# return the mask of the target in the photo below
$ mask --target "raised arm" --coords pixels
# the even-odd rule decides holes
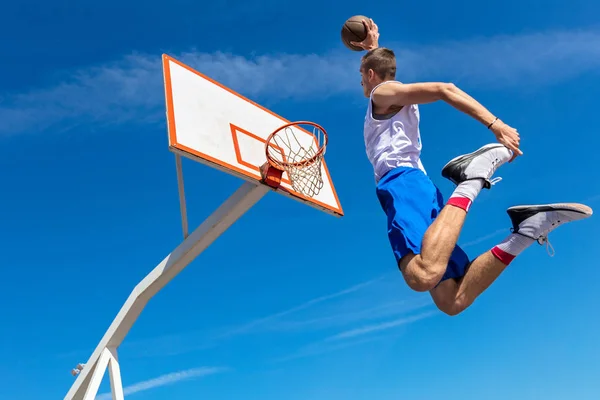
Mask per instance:
[[[361,21],[365,27],[366,35],[364,40],[360,42],[356,42],[352,41],[351,44],[362,48],[367,51],[375,49],[379,47],[378,40],[380,35],[378,29],[378,27],[372,19],[370,19]]]
[[[520,139],[517,130],[505,124],[480,103],[452,83],[432,82],[406,84],[391,82],[377,88],[373,94],[373,102],[376,108],[385,110],[391,108],[413,104],[425,104],[441,100],[477,120],[493,132],[498,141],[513,151],[515,157],[524,153],[519,149]]]

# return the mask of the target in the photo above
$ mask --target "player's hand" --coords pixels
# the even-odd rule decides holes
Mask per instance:
[[[520,137],[518,131],[498,119],[490,128],[496,137],[498,142],[505,146],[513,152],[513,156],[509,162],[511,162],[518,156],[523,155],[523,152],[519,149],[520,143]]]
[[[362,48],[365,50],[370,50],[375,49],[379,47],[378,43],[379,35],[378,26],[374,23],[373,19],[365,19],[362,21],[365,28],[367,34],[365,39],[360,42],[356,42],[352,41],[351,44]]]

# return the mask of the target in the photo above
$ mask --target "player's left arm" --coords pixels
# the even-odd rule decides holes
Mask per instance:
[[[520,138],[517,130],[509,126],[494,116],[491,112],[475,99],[451,83],[437,82],[430,82],[406,84],[398,82],[391,82],[377,88],[373,94],[373,101],[375,106],[380,109],[387,109],[414,104],[426,104],[442,100],[450,105],[475,119],[490,129],[501,143],[505,145],[517,155],[523,154],[519,148]]]
[[[442,100],[459,110],[469,115],[483,124],[487,126],[493,122],[495,117],[491,112],[478,102],[451,83],[435,82],[429,82],[405,84],[398,82],[392,82],[381,86],[373,93],[373,100],[376,105],[381,108],[386,108],[399,107],[414,104],[424,104],[431,103]]]

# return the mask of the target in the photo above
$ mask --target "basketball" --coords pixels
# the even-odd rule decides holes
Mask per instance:
[[[345,46],[351,50],[356,51],[363,51],[362,48],[351,44],[352,41],[357,42],[363,41],[366,37],[367,32],[365,27],[362,21],[370,19],[366,17],[361,15],[356,15],[346,20],[342,28],[341,33],[341,39]]]

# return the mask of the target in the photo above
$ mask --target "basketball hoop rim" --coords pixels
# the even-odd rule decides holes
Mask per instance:
[[[311,121],[295,121],[284,124],[271,133],[267,138],[265,142],[265,152],[268,163],[273,167],[281,170],[289,167],[296,168],[307,166],[314,163],[323,156],[328,142],[328,135],[325,129],[320,125]],[[269,151],[270,142],[275,135],[282,130],[295,125],[310,125],[320,130],[323,134],[323,141],[317,153],[312,157],[303,161],[291,163],[277,161],[271,158]],[[301,127],[297,127],[313,136],[315,136]]]

